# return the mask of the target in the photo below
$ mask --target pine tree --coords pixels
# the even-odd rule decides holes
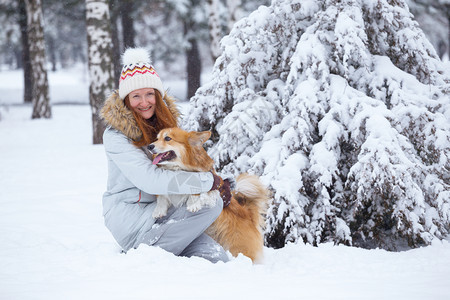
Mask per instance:
[[[89,71],[90,81],[89,96],[92,113],[93,131],[93,144],[102,144],[102,138],[105,126],[98,114],[102,106],[104,101],[114,88],[113,66],[112,57],[112,44],[110,28],[109,11],[108,0],[86,0],[86,18],[88,46]]]
[[[448,234],[450,227],[450,123],[449,74],[402,0],[302,0],[274,0],[270,7],[262,7],[236,24],[230,34],[222,40],[222,54],[217,60],[211,81],[200,88],[192,100],[183,125],[191,130],[212,130],[213,138],[208,150],[222,173],[250,172],[258,174],[273,192],[273,203],[268,212],[266,241],[269,246],[281,247],[288,242],[302,241],[316,245],[325,241],[358,246],[397,249],[403,245],[416,246],[430,243],[435,238],[442,238]]]
[[[32,1],[26,0],[28,32],[28,42],[32,73],[32,101],[33,107],[32,118],[51,118],[51,109],[50,105],[48,80],[46,66],[46,59],[44,38],[43,23],[42,6],[40,0]]]

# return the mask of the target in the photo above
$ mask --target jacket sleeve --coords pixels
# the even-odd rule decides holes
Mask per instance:
[[[107,129],[103,136],[103,141],[107,157],[116,165],[126,178],[138,188],[146,193],[155,195],[174,194],[195,194],[209,191],[213,184],[213,175],[209,172],[196,172],[174,171],[161,169],[154,165],[142,149],[135,147],[129,139],[124,135],[112,129]]]

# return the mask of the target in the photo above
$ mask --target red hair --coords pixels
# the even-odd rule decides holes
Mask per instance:
[[[126,107],[132,112],[137,124],[137,125],[142,132],[142,137],[138,140],[134,140],[133,143],[135,146],[140,147],[146,146],[155,141],[156,137],[160,130],[173,127],[178,127],[177,120],[163,100],[161,95],[159,91],[155,89],[155,94],[156,102],[154,114],[150,119],[145,119],[131,108],[129,97],[128,94],[124,99]]]

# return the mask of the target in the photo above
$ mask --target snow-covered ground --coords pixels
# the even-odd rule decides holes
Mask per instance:
[[[50,88],[54,97],[53,118],[49,120],[31,120],[31,105],[20,105],[22,97],[20,72],[0,72],[0,295],[1,299],[247,299],[450,299],[450,245],[448,241],[435,242],[432,246],[396,253],[379,250],[370,250],[327,244],[318,247],[291,244],[282,249],[265,249],[265,262],[253,266],[250,260],[242,256],[225,263],[213,264],[199,258],[180,258],[157,248],[142,246],[123,255],[103,224],[101,199],[106,183],[106,161],[102,145],[91,145],[90,109],[88,105],[70,105],[62,103],[87,103],[87,82],[78,74],[57,73],[50,77]]]

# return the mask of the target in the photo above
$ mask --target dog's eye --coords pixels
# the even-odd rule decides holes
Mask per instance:
[[[163,139],[166,141],[170,141],[172,138],[168,136],[167,136]]]

